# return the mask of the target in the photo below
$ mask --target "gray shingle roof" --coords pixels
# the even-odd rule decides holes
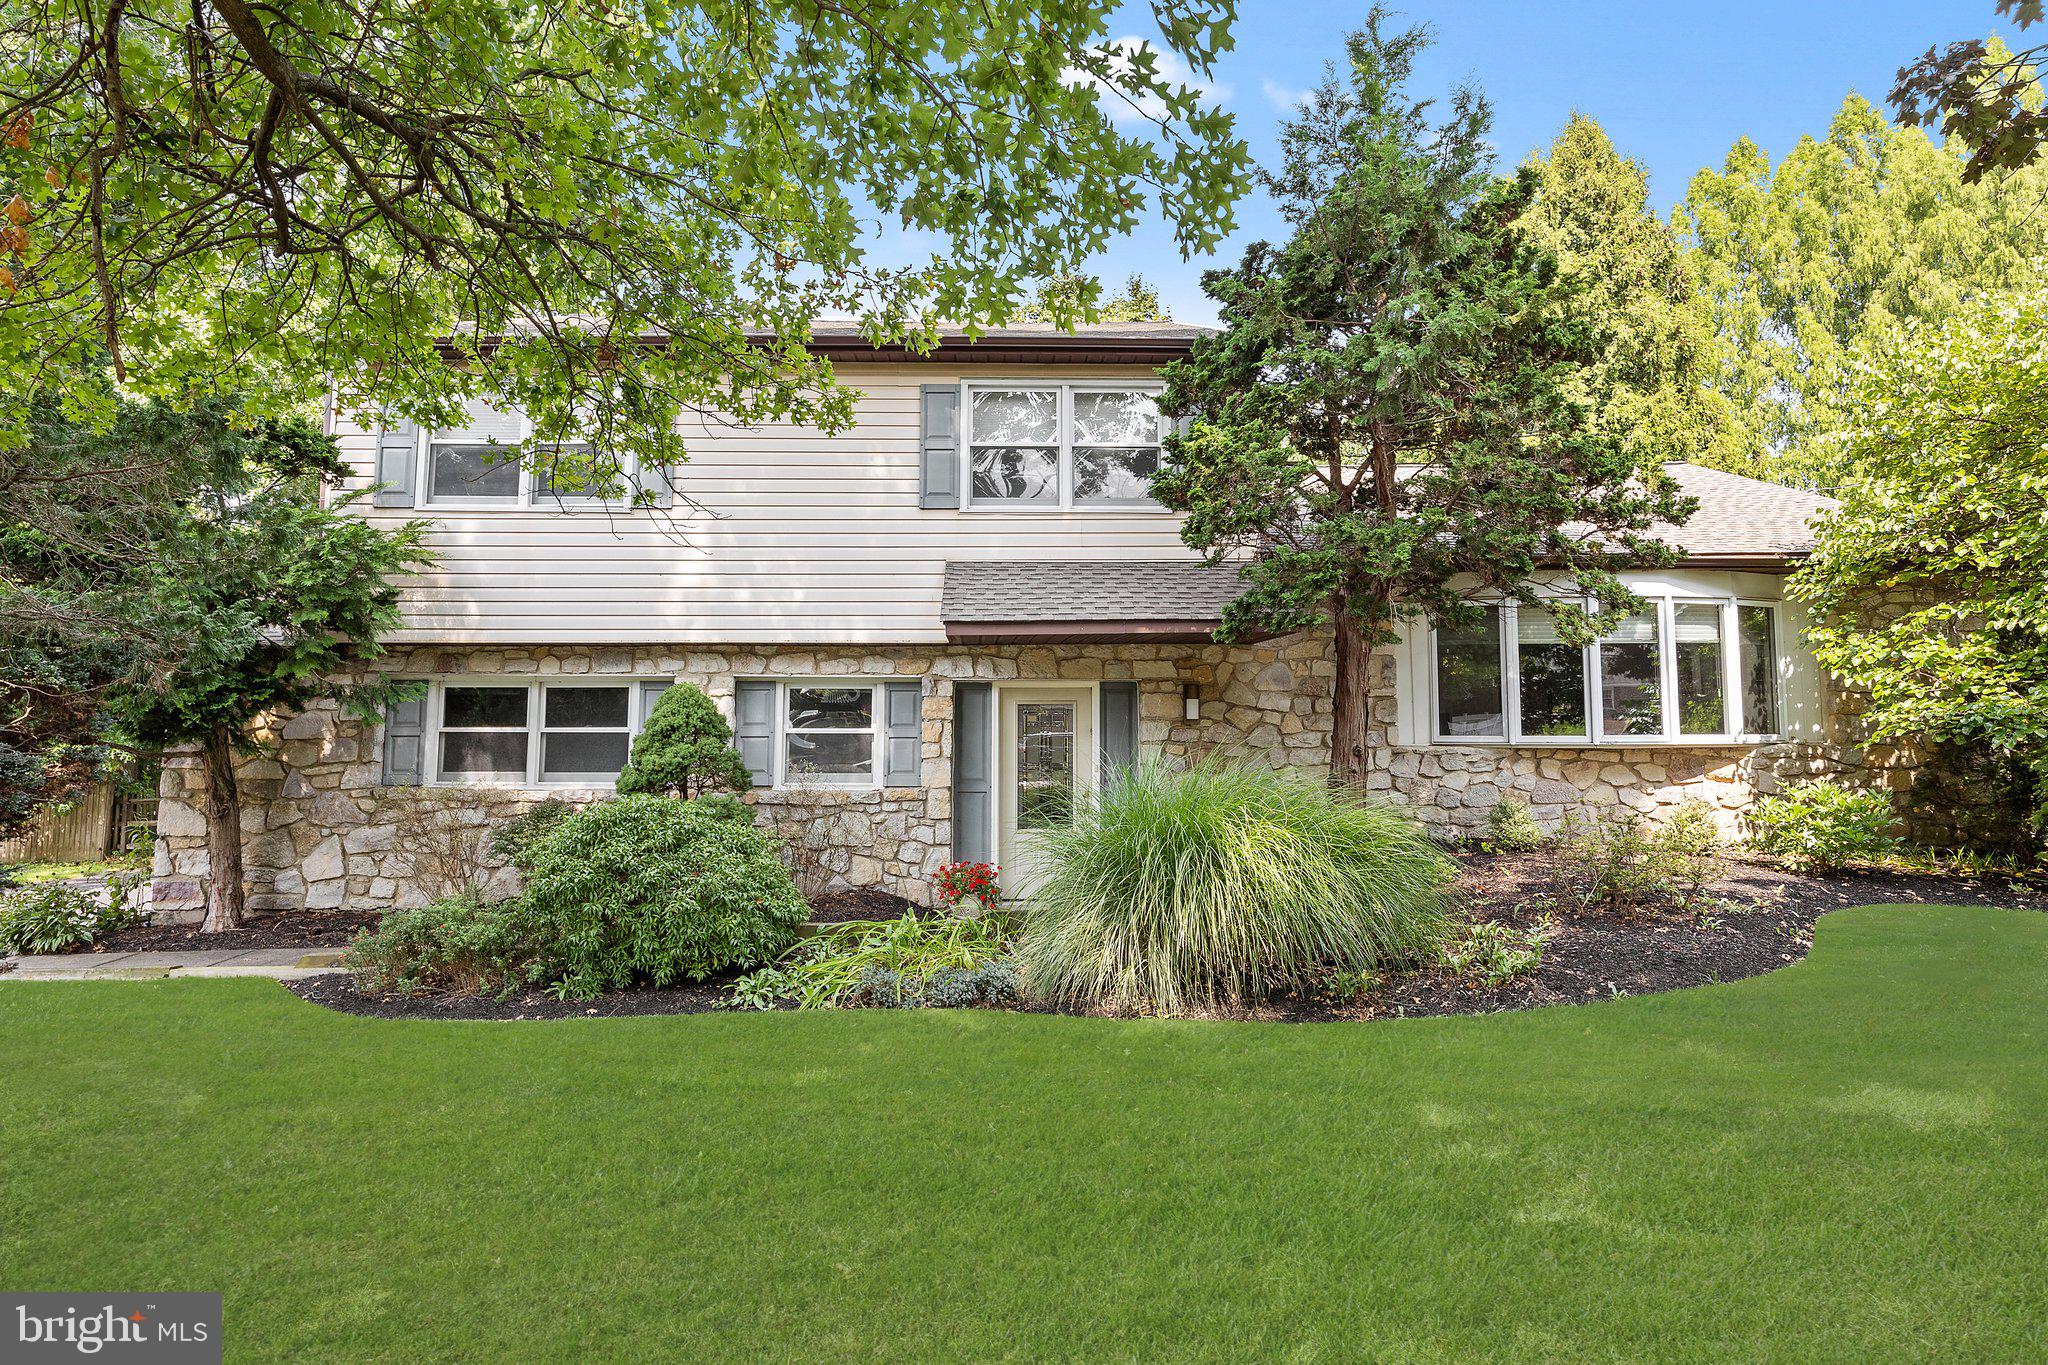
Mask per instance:
[[[1235,568],[1182,561],[1095,561],[1073,562],[994,561],[949,563],[945,571],[942,616],[949,626],[981,623],[1214,622],[1242,587]],[[1669,466],[1684,491],[1700,498],[1699,510],[1683,527],[1656,527],[1659,537],[1680,548],[1688,559],[1773,562],[1804,554],[1812,548],[1811,517],[1836,504],[1824,496],[1702,467]]]
[[[1692,557],[1742,557],[1769,558],[1803,555],[1813,548],[1814,538],[1809,523],[1817,513],[1837,506],[1834,498],[1700,466],[1677,464],[1666,466],[1684,491],[1699,498],[1698,510],[1682,527],[1659,526],[1655,534]]]
[[[949,562],[945,572],[942,617],[947,622],[1215,621],[1241,589],[1235,568],[1190,562],[1003,562]]]

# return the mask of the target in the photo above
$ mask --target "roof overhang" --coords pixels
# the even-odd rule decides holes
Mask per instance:
[[[953,332],[940,336],[935,347],[922,351],[897,343],[877,345],[858,332],[816,332],[805,344],[808,352],[837,363],[942,363],[979,365],[1085,364],[1158,366],[1187,357],[1198,334],[1192,329],[1182,334],[1083,334],[992,331],[975,340]],[[652,348],[665,347],[668,338],[655,333],[632,338],[631,344]],[[507,340],[501,336],[486,336],[471,344],[486,353]],[[456,359],[462,354],[451,340],[435,343],[444,359]],[[749,338],[755,346],[767,346],[773,339],[767,333]]]
[[[948,643],[970,644],[1212,643],[1221,619],[1183,619],[1048,621],[1002,621],[945,622]],[[1250,638],[1263,639],[1272,637],[1263,634]]]

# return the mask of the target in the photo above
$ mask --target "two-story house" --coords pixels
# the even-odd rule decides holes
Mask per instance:
[[[359,429],[335,419],[354,487],[379,486],[369,517],[432,519],[439,566],[407,585],[405,625],[380,669],[425,682],[423,695],[367,727],[324,710],[277,721],[275,755],[246,765],[246,862],[254,906],[275,908],[404,905],[431,892],[416,869],[421,812],[477,830],[551,794],[583,799],[606,790],[660,691],[681,680],[703,687],[732,718],[762,822],[784,833],[801,882],[879,888],[927,901],[931,871],[956,857],[989,860],[1027,878],[1037,831],[1122,761],[1229,751],[1319,770],[1327,764],[1332,666],[1327,636],[1312,632],[1225,648],[1211,640],[1236,573],[1201,564],[1146,488],[1160,457],[1157,366],[1185,353],[1198,328],[1143,324],[999,329],[974,343],[951,335],[929,356],[875,349],[853,334],[815,338],[860,397],[853,426],[840,432],[691,422],[671,506],[637,512],[561,499],[491,451],[523,438],[520,414],[476,407],[462,429]],[[1816,497],[1706,469],[1677,469],[1701,511],[1667,538],[1684,548],[1682,565],[1633,579],[1649,606],[1588,649],[1561,644],[1543,611],[1496,609],[1480,631],[1449,637],[1417,623],[1375,661],[1371,785],[1448,831],[1477,831],[1493,804],[1517,793],[1550,823],[1579,808],[1620,804],[1652,813],[1689,797],[1708,801],[1729,820],[1782,776],[1837,771],[1894,785],[1843,738],[1782,581],[1807,546]],[[207,860],[189,759],[167,769],[155,878],[159,909],[198,908]]]

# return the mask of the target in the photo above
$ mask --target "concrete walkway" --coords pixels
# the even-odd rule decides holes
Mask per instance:
[[[253,949],[187,952],[78,953],[0,958],[0,982],[48,980],[114,980],[177,977],[263,977],[286,980],[340,970],[343,948],[259,948]]]

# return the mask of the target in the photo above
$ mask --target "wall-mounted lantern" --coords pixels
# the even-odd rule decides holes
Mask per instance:
[[[1199,687],[1196,683],[1190,682],[1182,684],[1184,718],[1189,722],[1199,721],[1201,701]]]

